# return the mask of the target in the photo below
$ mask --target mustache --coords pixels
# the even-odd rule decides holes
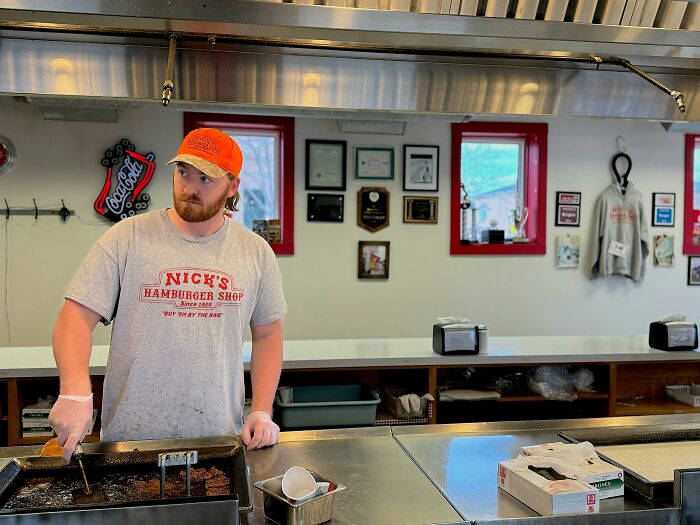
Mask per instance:
[[[201,203],[200,199],[194,195],[187,195],[183,194],[179,196],[179,200],[182,201],[189,201],[195,203]]]

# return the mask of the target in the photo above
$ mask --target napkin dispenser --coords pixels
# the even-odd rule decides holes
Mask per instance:
[[[698,348],[698,337],[697,324],[685,321],[657,321],[650,324],[649,337],[649,346],[653,348],[666,351],[685,350],[692,350]]]
[[[433,325],[433,351],[441,355],[478,354],[480,350],[486,350],[488,335],[488,329],[484,324],[462,323],[456,323],[452,324],[437,324]]]

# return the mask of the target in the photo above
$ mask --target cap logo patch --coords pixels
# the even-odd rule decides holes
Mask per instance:
[[[188,142],[188,147],[205,152],[211,154],[220,154],[220,149],[215,141],[207,137],[199,136],[192,136]]]

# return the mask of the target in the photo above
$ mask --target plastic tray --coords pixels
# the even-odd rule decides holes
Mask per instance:
[[[700,385],[668,385],[666,389],[667,396],[688,405],[695,407],[700,407]]]
[[[328,427],[363,426],[373,425],[376,415],[377,406],[380,402],[380,397],[376,392],[357,384],[345,385],[289,387],[282,387],[278,390],[275,400],[276,418],[283,428]]]

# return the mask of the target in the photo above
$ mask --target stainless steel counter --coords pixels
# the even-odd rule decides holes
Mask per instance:
[[[558,431],[570,429],[608,427],[671,428],[676,425],[696,424],[700,434],[700,415],[694,414],[679,416],[657,416],[504,423],[470,424],[400,427],[394,429],[395,438],[440,491],[456,508],[464,520],[479,524],[500,523],[517,518],[517,523],[541,522],[544,518],[522,503],[497,487],[497,462],[517,457],[522,446],[563,440],[557,435]],[[602,500],[599,517],[581,516],[588,523],[595,521],[601,523],[629,523],[660,524],[673,523],[679,513],[671,503],[654,505],[642,499],[628,496]]]
[[[319,431],[284,433],[278,446],[246,453],[251,470],[251,477],[255,480],[266,479],[282,474],[293,465],[301,465],[348,487],[336,496],[333,524],[384,525],[407,525],[416,524],[462,522],[459,515],[411,460],[392,435],[389,427],[379,428],[353,429],[342,431]],[[253,489],[253,499],[256,509],[248,518],[249,524],[262,524],[266,522],[261,510],[262,500],[260,491]]]
[[[250,471],[251,493],[254,510],[246,516],[250,525],[268,524],[262,510],[262,495],[251,483],[279,475],[292,465],[302,465],[346,486],[336,497],[333,524],[384,525],[439,524],[514,525],[572,525],[665,524],[700,523],[700,472],[692,470],[677,487],[684,486],[673,503],[653,505],[629,496],[602,500],[600,515],[543,517],[497,488],[497,461],[516,457],[521,446],[558,440],[557,431],[590,428],[631,427],[646,430],[697,427],[700,433],[700,414],[680,415],[491,423],[346,429],[282,433],[279,445],[246,453]],[[86,444],[86,452],[111,452],[158,447],[161,442],[145,442]],[[39,446],[0,449],[0,458],[38,455]],[[224,445],[237,438],[224,437],[205,439],[208,446]],[[196,448],[197,440],[183,441],[183,445]]]

